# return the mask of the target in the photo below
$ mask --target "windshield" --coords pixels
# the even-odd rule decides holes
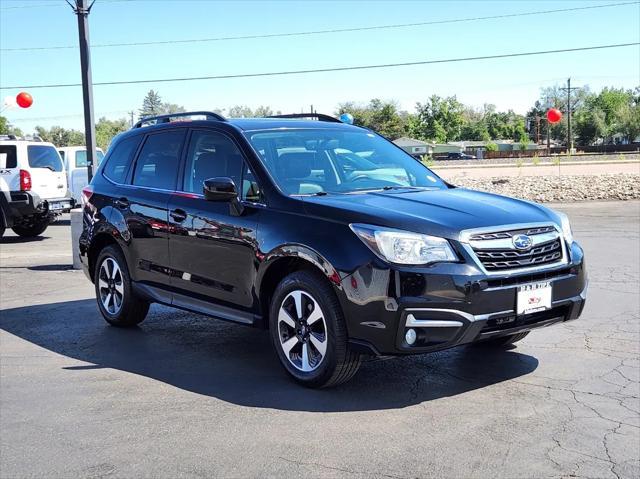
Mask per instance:
[[[58,151],[53,146],[37,145],[30,145],[27,147],[28,155],[28,163],[31,168],[46,168],[56,172],[60,172],[63,171],[63,165]]]
[[[75,163],[76,167],[87,167],[87,154],[86,150],[78,150],[75,155]],[[103,152],[100,150],[96,150],[96,157],[97,165],[101,165],[100,164],[104,156]]]
[[[275,130],[251,132],[245,133],[255,150],[260,154],[265,165],[281,189],[288,195],[320,194],[329,193],[351,193],[360,191],[401,188],[442,189],[446,188],[444,182],[418,161],[380,136],[366,131],[351,131],[323,129],[299,129],[294,130]]]

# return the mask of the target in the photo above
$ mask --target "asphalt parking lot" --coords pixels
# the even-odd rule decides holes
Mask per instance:
[[[71,270],[70,235],[68,220],[50,227],[41,240],[24,242],[10,233],[0,243],[0,477],[5,478],[40,477],[359,477],[404,478],[427,477],[503,477],[516,478],[566,477],[631,478],[640,476],[640,201],[560,205],[571,217],[575,235],[585,248],[591,281],[586,312],[578,321],[534,332],[514,349],[497,353],[477,348],[461,348],[431,355],[367,363],[350,383],[337,389],[315,391],[299,388],[284,375],[264,332],[156,306],[145,323],[133,331],[108,327],[97,313],[92,286],[80,271]]]

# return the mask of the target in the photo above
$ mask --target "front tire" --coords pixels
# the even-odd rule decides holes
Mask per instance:
[[[344,317],[335,293],[324,277],[318,273],[307,271],[298,271],[287,276],[277,287],[270,304],[270,332],[274,348],[282,365],[292,378],[306,387],[319,388],[335,386],[347,381],[355,375],[359,368],[361,360],[360,355],[350,350],[347,343],[348,337]]]
[[[15,225],[11,228],[16,234],[22,237],[35,237],[40,235],[46,230],[50,223],[50,219],[48,215],[39,217],[35,217],[28,222],[24,224]]]
[[[141,323],[146,317],[149,307],[149,303],[137,297],[133,291],[126,261],[118,247],[112,245],[104,248],[100,253],[97,260],[94,275],[94,281],[97,303],[103,317],[109,324],[119,327],[130,327]]]

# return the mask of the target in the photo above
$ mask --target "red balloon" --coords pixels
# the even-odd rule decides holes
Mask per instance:
[[[23,108],[29,108],[33,103],[33,99],[31,95],[29,93],[25,92],[20,92],[16,97],[16,101],[19,106]]]
[[[548,110],[547,114],[547,118],[550,123],[555,124],[553,123],[558,123],[562,118],[562,112],[556,108],[552,108]]]

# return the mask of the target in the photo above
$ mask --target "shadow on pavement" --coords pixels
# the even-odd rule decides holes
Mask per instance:
[[[358,374],[348,384],[328,390],[309,390],[295,384],[285,374],[272,350],[268,332],[241,326],[160,306],[153,306],[146,321],[139,328],[121,329],[108,326],[98,312],[95,300],[91,299],[15,308],[1,311],[0,328],[25,340],[62,355],[88,363],[84,365],[71,364],[63,369],[70,374],[95,374],[93,370],[103,368],[117,369],[148,377],[188,391],[217,398],[238,405],[300,411],[333,412],[401,408],[432,400],[456,395],[528,374],[537,368],[538,361],[533,357],[513,351],[496,351],[483,348],[461,348],[432,354],[365,363]]]
[[[12,244],[29,243],[42,241],[51,237],[45,236],[28,237],[14,236],[3,236],[0,240],[0,244]]]

